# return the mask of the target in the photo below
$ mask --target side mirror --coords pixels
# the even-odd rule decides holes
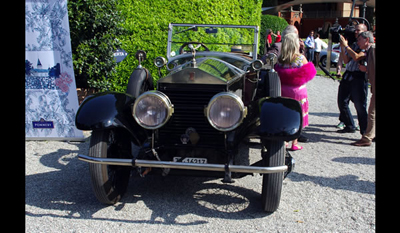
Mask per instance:
[[[218,33],[218,28],[215,28],[212,27],[205,29],[205,32],[208,34],[213,34]]]
[[[139,68],[143,67],[141,66],[141,62],[145,60],[146,58],[146,52],[142,50],[138,50],[135,55],[135,58],[138,59],[139,63],[138,68]]]

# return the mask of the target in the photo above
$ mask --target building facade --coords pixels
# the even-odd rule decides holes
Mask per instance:
[[[327,38],[328,36],[329,29],[338,19],[338,23],[343,26],[348,24],[352,6],[352,3],[316,3],[314,4],[302,4],[284,9],[277,13],[278,16],[283,18],[291,25],[296,26],[299,32],[299,36],[303,38],[307,37],[310,31],[313,30],[320,33],[322,38]],[[366,11],[367,15],[366,17],[369,21],[373,29],[374,27],[374,10],[373,8]],[[356,5],[353,14],[354,17],[360,17],[365,13],[363,7]]]

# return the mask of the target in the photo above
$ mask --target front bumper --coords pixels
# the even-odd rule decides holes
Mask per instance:
[[[287,165],[271,167],[247,166],[235,165],[213,164],[197,164],[193,163],[171,162],[167,161],[147,160],[140,160],[109,158],[100,158],[79,154],[78,156],[79,160],[91,163],[110,165],[127,166],[153,168],[159,168],[180,169],[189,170],[212,171],[227,171],[239,173],[258,173],[263,174],[285,172],[289,169]]]

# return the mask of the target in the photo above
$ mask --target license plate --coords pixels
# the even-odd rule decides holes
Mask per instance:
[[[205,158],[199,158],[188,157],[184,158],[181,162],[186,163],[194,163],[203,164],[207,163],[207,159]],[[178,162],[181,158],[182,157],[174,157],[173,160],[174,162]]]

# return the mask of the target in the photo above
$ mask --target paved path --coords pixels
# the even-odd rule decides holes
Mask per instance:
[[[360,148],[348,145],[360,137],[359,133],[349,134],[338,134],[335,127],[338,122],[338,112],[336,102],[338,82],[318,76],[308,84],[308,90],[310,101],[310,126],[304,131],[311,141],[303,144],[304,150],[290,153],[296,160],[295,171],[284,180],[283,192],[279,209],[272,214],[266,214],[260,211],[261,176],[257,175],[239,179],[233,184],[221,184],[220,179],[213,179],[186,177],[148,177],[131,181],[128,191],[122,201],[113,206],[106,206],[98,203],[91,189],[87,164],[78,160],[76,156],[80,153],[87,154],[89,137],[85,143],[46,141],[26,141],[26,232],[375,232],[375,146]],[[253,158],[259,156],[260,150],[257,145],[250,145],[250,152]],[[357,114],[352,106],[353,115]]]

